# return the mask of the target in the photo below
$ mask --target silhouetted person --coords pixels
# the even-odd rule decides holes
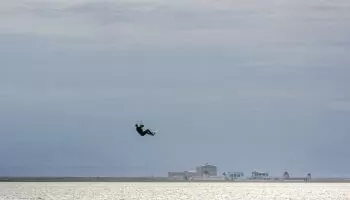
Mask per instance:
[[[143,131],[144,125],[141,124],[140,126],[137,124],[135,124],[136,130],[141,136],[145,136],[147,134],[153,136],[156,134],[154,133],[148,129],[144,130]]]

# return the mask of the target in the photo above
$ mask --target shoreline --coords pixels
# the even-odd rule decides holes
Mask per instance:
[[[303,179],[293,179],[263,180],[250,180],[248,179],[242,180],[190,180],[192,181],[186,180],[176,180],[170,179],[166,177],[0,177],[0,182],[197,182],[195,183],[203,182],[234,183],[350,183],[350,179],[332,178],[321,178],[317,179],[317,178],[310,180],[306,181]]]

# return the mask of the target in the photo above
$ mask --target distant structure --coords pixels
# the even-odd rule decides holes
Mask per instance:
[[[206,164],[198,167],[196,167],[196,171],[200,176],[204,177],[217,176],[217,167],[214,165],[209,165],[207,162]]]
[[[168,177],[170,178],[184,180],[188,180],[192,179],[192,178],[197,176],[197,173],[194,171],[195,172],[191,171],[185,171],[183,172],[168,172]]]
[[[224,172],[223,174],[225,178],[225,180],[234,180],[243,179],[244,177],[244,173],[242,172]]]
[[[262,172],[254,171],[253,170],[251,179],[256,180],[267,180],[271,179],[269,177],[269,173],[267,172]]]
[[[283,178],[286,179],[290,179],[290,176],[288,172],[286,170],[283,175]]]
[[[311,173],[308,173],[305,179],[306,182],[309,182],[311,179]]]
[[[204,165],[196,167],[196,171],[192,171],[174,172],[168,172],[168,177],[174,179],[186,180],[199,179],[204,179],[213,177],[217,177],[217,167],[214,165],[210,165],[207,163]]]

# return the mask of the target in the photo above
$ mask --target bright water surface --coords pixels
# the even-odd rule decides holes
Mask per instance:
[[[162,199],[173,200],[180,200],[184,199],[193,200],[221,200],[242,199],[257,200],[262,199],[266,200],[277,199],[299,200],[303,199],[308,200],[321,200],[328,199],[333,200],[350,199],[350,184],[326,183],[155,183],[151,183],[0,183],[0,200],[29,199],[56,199],[60,200],[69,199],[95,199],[138,200],[158,200]]]

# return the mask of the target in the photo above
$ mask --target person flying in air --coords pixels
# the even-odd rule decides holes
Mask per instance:
[[[145,136],[147,134],[153,136],[156,134],[148,129],[144,130],[143,131],[144,126],[143,124],[137,125],[139,124],[135,124],[136,130],[141,136]]]

